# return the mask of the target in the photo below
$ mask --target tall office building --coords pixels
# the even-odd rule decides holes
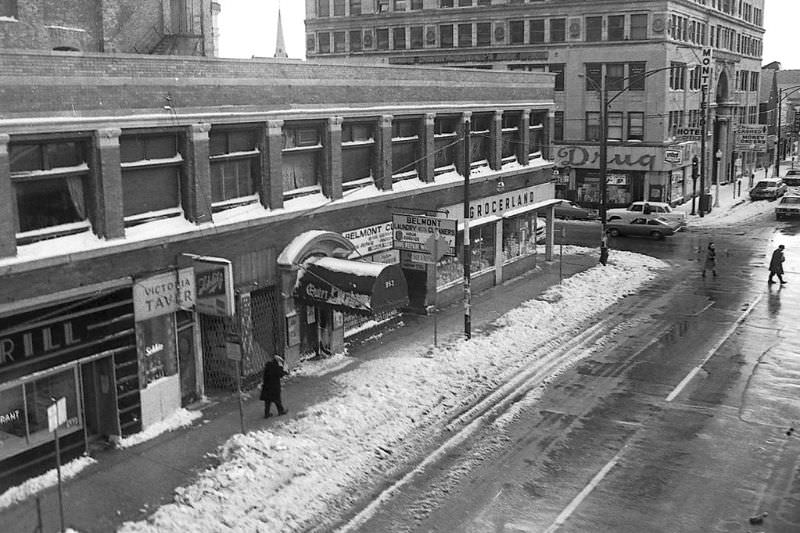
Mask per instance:
[[[737,135],[758,122],[764,0],[642,0],[635,2],[612,0],[362,0],[306,0],[307,57],[317,61],[335,58],[387,61],[391,64],[470,67],[468,68],[552,72],[556,98],[550,155],[559,168],[559,195],[590,205],[599,205],[602,88],[607,91],[608,206],[623,206],[634,200],[666,201],[675,204],[692,197],[692,159],[705,162],[704,186],[736,179],[762,163],[760,137]],[[705,155],[701,155],[702,94],[706,92]],[[703,53],[707,59],[704,77]]]

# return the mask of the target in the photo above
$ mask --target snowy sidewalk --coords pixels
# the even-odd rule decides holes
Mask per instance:
[[[310,491],[292,478],[309,478],[308,464],[322,464],[318,490],[334,493],[343,479],[330,470],[354,452],[353,443],[344,443],[342,435],[353,434],[351,417],[364,418],[358,402],[378,402],[379,417],[390,416],[390,423],[406,405],[410,413],[405,422],[426,417],[419,410],[425,405],[432,410],[444,408],[457,398],[439,400],[428,387],[419,388],[418,380],[431,370],[425,365],[434,359],[416,357],[433,351],[433,318],[405,315],[403,325],[352,348],[348,356],[303,364],[284,385],[284,399],[290,415],[263,420],[263,407],[255,392],[245,403],[245,422],[249,435],[241,436],[237,399],[229,395],[216,397],[199,411],[185,412],[181,423],[189,424],[194,416],[201,415],[199,421],[132,446],[97,453],[91,463],[64,484],[65,517],[67,526],[82,532],[113,531],[127,521],[145,519],[159,507],[174,501],[176,493],[185,494],[201,473],[237,455],[241,449],[252,449],[251,441],[267,438],[271,446],[260,452],[262,457],[282,456],[280,468],[271,470],[263,483],[277,483],[274,494],[262,487],[257,499],[265,505],[283,510],[254,520],[270,530],[293,530],[291,516],[298,514],[292,503],[282,499],[290,486],[301,487],[300,494]],[[540,264],[532,273],[472,296],[473,336],[481,337],[480,331],[503,314],[559,284],[559,260]],[[380,389],[362,391],[356,403],[346,403],[342,396],[354,387],[351,381],[357,375],[373,376],[375,365],[389,364],[381,373],[400,378],[404,366],[413,364],[420,375],[401,385],[407,393],[395,393],[387,400]],[[442,310],[437,316],[440,353],[447,354],[463,335],[463,308],[458,304]],[[0,510],[1,523],[15,525],[10,531],[34,531],[37,523],[36,498],[30,497]],[[57,530],[59,522],[56,488],[51,487],[40,492],[44,531]],[[564,255],[563,273],[565,278],[597,265],[597,253]],[[218,480],[208,487],[208,473],[201,480],[201,490],[211,494],[219,492]],[[476,385],[470,372],[466,388],[478,390],[492,381],[483,378]],[[363,419],[366,429],[385,426],[386,420]],[[328,442],[332,455],[319,457],[321,442]],[[162,522],[154,531],[187,530],[176,525],[173,529]],[[257,465],[238,471],[237,475],[261,470]],[[230,499],[236,497],[226,491],[223,501],[238,508]],[[394,435],[372,436],[383,442],[390,442]],[[302,435],[323,436],[327,441],[304,439]],[[246,479],[230,480],[232,487],[240,486]],[[147,525],[128,526],[129,530],[147,529]],[[367,455],[374,456],[376,448],[369,444]],[[226,512],[219,510],[216,517],[224,521]],[[456,373],[466,371],[456,364]],[[207,530],[219,531],[220,524]]]

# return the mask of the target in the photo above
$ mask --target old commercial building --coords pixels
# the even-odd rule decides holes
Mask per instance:
[[[220,7],[218,2],[210,0],[1,0],[0,5],[0,48],[93,52],[211,56],[216,56],[217,17]]]
[[[701,87],[707,86],[710,112],[707,120],[706,175],[725,181],[755,166],[757,146],[738,144],[735,129],[741,124],[757,124],[764,0],[639,0],[635,2],[564,0],[556,2],[501,0],[306,0],[307,57],[382,59],[394,64],[453,65],[479,69],[540,71],[556,74],[556,109],[554,117],[553,157],[560,168],[559,194],[592,206],[599,202],[599,142],[601,138],[601,87],[608,91],[607,135],[608,141],[608,204],[618,207],[640,199],[680,202],[692,195],[691,160],[700,150]],[[705,78],[701,66],[703,49],[711,50],[713,73]]]
[[[266,357],[279,352],[291,366],[303,357],[342,351],[345,336],[364,321],[402,310],[424,312],[433,301],[444,303],[462,298],[461,247],[465,176],[469,175],[469,191],[472,288],[475,292],[527,270],[552,252],[553,164],[546,151],[553,100],[552,75],[521,72],[479,73],[465,70],[383,66],[316,65],[299,62],[8,51],[0,55],[4,109],[0,129],[0,484],[7,485],[25,468],[51,458],[53,442],[45,412],[55,397],[67,399],[67,426],[61,433],[62,451],[78,454],[96,439],[125,437],[156,423],[210,389],[229,389],[239,371],[246,384],[256,382]],[[442,233],[443,251],[454,246],[435,266],[425,250],[400,252],[393,247],[393,215],[404,215],[402,232],[436,216],[452,220],[451,241]],[[230,344],[241,345],[241,363],[235,362]]]

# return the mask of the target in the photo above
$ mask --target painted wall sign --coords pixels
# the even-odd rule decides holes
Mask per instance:
[[[360,228],[345,232],[342,235],[353,243],[356,249],[351,258],[361,257],[392,249],[392,221],[381,223],[381,224]]]
[[[135,283],[133,288],[134,312],[136,320],[144,320],[158,316],[175,312],[181,309],[192,309],[195,304],[195,286],[194,271],[190,266],[176,271],[167,272],[139,280]]]
[[[664,160],[661,150],[649,151],[645,148],[627,147],[616,147],[609,150],[613,150],[617,153],[609,153],[608,165],[616,169],[633,170],[656,170],[656,162]],[[563,146],[557,150],[556,159],[558,166],[585,167],[599,167],[599,147]]]

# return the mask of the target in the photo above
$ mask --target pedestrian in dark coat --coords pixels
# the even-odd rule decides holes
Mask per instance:
[[[287,411],[284,407],[281,400],[281,378],[287,374],[282,365],[280,357],[275,355],[266,363],[264,368],[261,393],[260,398],[264,403],[264,418],[271,417],[270,409],[273,402],[275,404],[279,415],[284,415]]]
[[[702,275],[704,278],[706,274],[706,270],[710,270],[715,278],[717,274],[716,271],[716,252],[715,247],[713,242],[709,242],[706,252],[706,255],[702,271]]]
[[[773,253],[771,259],[769,267],[769,274],[768,283],[770,284],[774,283],[773,276],[777,275],[781,285],[786,283],[782,276],[784,272],[782,264],[785,260],[784,253],[784,245],[781,244]]]

